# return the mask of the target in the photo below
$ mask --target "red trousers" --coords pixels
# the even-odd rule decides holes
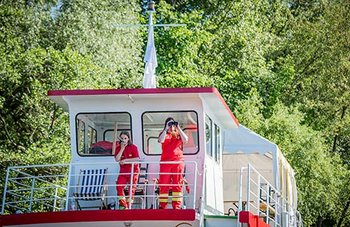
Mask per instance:
[[[160,196],[159,201],[159,208],[162,209],[166,209],[167,207],[169,192],[170,188],[172,191],[172,205],[173,209],[181,209],[182,199],[183,198],[182,191],[183,178],[184,168],[184,163],[178,163],[174,164],[160,164],[160,168],[159,189]]]
[[[124,190],[125,186],[130,185],[131,174],[125,173],[121,173],[118,177],[117,181],[116,182],[117,186],[116,187],[117,193],[119,200],[119,206],[122,206],[126,208],[126,209],[129,208],[129,204],[132,204],[133,201],[136,188],[136,185],[138,181],[138,177],[139,173],[134,173],[132,181],[131,197],[131,201],[129,201],[130,196],[128,194],[126,199]],[[130,186],[129,188],[129,194],[130,192]]]

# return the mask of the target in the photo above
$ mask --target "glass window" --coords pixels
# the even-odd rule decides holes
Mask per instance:
[[[142,117],[143,131],[143,150],[145,154],[150,155],[161,155],[161,145],[158,141],[158,137],[164,128],[165,120],[169,117],[173,117],[179,124],[181,128],[186,134],[188,137],[188,142],[184,144],[184,154],[194,154],[199,151],[198,130],[198,117],[195,111],[172,111],[167,112],[147,112],[143,113]]]
[[[89,147],[93,144],[97,142],[97,133],[96,129],[95,129],[90,126],[88,128],[88,143]]]
[[[212,146],[212,121],[206,114],[205,122],[206,130],[205,128],[206,138],[206,151],[209,156],[213,157]]]
[[[215,124],[215,160],[218,162],[220,162],[221,148],[221,140],[220,127]]]
[[[103,139],[104,141],[108,141],[113,142],[114,138],[114,133],[113,135],[114,129],[107,129],[109,130],[105,130],[103,135]],[[117,129],[117,134],[115,135],[119,136],[122,131],[126,131],[132,136],[131,130],[129,129]]]
[[[76,120],[77,130],[77,149],[79,152],[83,152],[85,149],[85,123],[82,121],[78,119]]]
[[[83,156],[88,155],[112,155],[112,143],[114,140],[114,131],[117,126],[117,136],[119,136],[120,131],[128,131],[132,139],[131,128],[131,117],[129,113],[80,113],[76,115],[77,143],[77,148],[78,154]]]

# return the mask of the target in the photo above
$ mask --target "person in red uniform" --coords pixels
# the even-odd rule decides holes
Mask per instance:
[[[114,157],[116,161],[120,163],[120,168],[119,175],[116,182],[117,186],[116,187],[117,193],[119,200],[119,209],[129,209],[129,204],[131,205],[133,200],[140,170],[139,168],[139,164],[129,164],[125,162],[132,162],[139,161],[139,155],[137,146],[132,143],[129,133],[125,131],[120,133],[120,141],[117,145],[115,151]],[[131,190],[131,201],[129,201],[130,196],[128,195],[126,200],[124,190],[125,186],[130,184],[131,180],[132,176],[132,189],[129,188],[129,194]],[[131,175],[132,169],[132,165],[133,165],[133,175]]]
[[[167,207],[169,190],[172,189],[172,205],[173,209],[181,209],[182,199],[182,186],[184,169],[183,156],[183,142],[187,143],[188,138],[179,125],[172,117],[166,118],[164,129],[159,136],[158,141],[162,146],[161,162],[164,161],[168,162],[171,161],[177,162],[173,164],[165,163],[160,165],[159,192],[160,196],[159,201],[159,209],[166,209]]]

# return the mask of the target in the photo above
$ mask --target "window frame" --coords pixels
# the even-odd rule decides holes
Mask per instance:
[[[214,158],[213,145],[213,120],[209,117],[210,116],[206,114],[205,117],[205,122],[204,120],[205,128],[205,135],[206,153],[209,157]],[[209,122],[210,136],[209,140],[210,142],[210,152],[208,152],[207,147],[207,127],[206,129],[207,123],[207,119],[209,120],[208,124]]]
[[[183,113],[190,112],[195,113],[196,117],[195,121],[196,119],[197,133],[197,151],[194,153],[185,153],[182,155],[195,155],[199,153],[200,149],[200,145],[199,132],[200,132],[199,127],[198,115],[197,111],[193,110],[176,110],[172,111],[144,111],[141,115],[141,119],[142,141],[142,152],[147,156],[161,156],[161,152],[160,154],[152,154],[146,153],[147,150],[145,146],[146,146],[145,141],[145,132],[144,123],[143,119],[145,114],[152,113],[178,113],[185,112]],[[154,138],[153,136],[148,138],[147,137],[147,141],[149,138]],[[163,125],[165,120],[165,118],[163,121]],[[185,127],[183,130],[184,131]]]
[[[78,116],[79,115],[99,114],[107,114],[105,115],[112,114],[126,114],[129,116],[130,124],[130,136],[133,142],[133,136],[132,130],[133,126],[132,117],[130,113],[125,111],[121,111],[123,112],[80,112],[76,113],[75,118],[75,123],[76,147],[75,152],[81,157],[104,157],[113,156],[113,152],[112,150],[112,154],[102,154],[104,155],[96,154],[88,154],[82,153],[78,150],[79,146],[78,147],[79,140],[78,133],[79,127],[78,129],[77,122],[79,121]],[[86,138],[85,137],[85,132],[84,135],[84,153],[86,147],[85,142]],[[103,141],[105,138],[105,132],[109,130],[108,129],[103,131]],[[86,124],[85,122],[80,120],[84,125],[85,130],[86,128]],[[126,129],[117,129],[117,133],[119,131],[125,130]],[[98,136],[96,132],[96,134],[96,143]],[[88,125],[88,126],[92,128],[92,127]]]

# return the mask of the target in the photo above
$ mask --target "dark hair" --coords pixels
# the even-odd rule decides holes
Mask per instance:
[[[128,143],[128,145],[132,145],[133,143],[131,139],[130,135],[128,131],[122,131],[119,136],[120,137],[123,135],[127,136],[129,140]]]
[[[170,121],[175,121],[173,117],[168,117],[165,121],[164,130],[167,126],[167,123]]]

